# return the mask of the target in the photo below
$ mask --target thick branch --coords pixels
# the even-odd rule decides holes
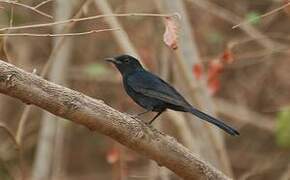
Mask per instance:
[[[33,74],[24,71],[3,61],[0,61],[0,92],[19,99],[26,103],[38,106],[54,114],[85,126],[92,130],[96,130],[101,133],[107,135],[126,146],[154,160],[159,164],[167,167],[177,174],[181,177],[187,179],[230,179],[224,175],[213,167],[200,159],[197,155],[192,153],[173,138],[166,135],[136,119],[134,119],[112,108],[105,104],[100,100],[96,100],[83,94],[52,83],[41,78]]]

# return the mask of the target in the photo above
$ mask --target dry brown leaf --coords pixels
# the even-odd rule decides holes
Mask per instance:
[[[164,23],[165,21],[165,28],[166,26],[165,32],[163,36],[163,40],[167,46],[168,46],[174,50],[176,50],[178,47],[177,42],[178,34],[177,36],[178,30],[178,29],[175,21],[173,17],[166,17]]]

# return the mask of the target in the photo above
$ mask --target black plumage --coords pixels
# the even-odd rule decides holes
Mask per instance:
[[[138,114],[139,115],[146,113],[150,111],[158,112],[156,116],[149,122],[150,124],[162,113],[167,109],[171,109],[176,111],[189,112],[196,116],[217,126],[232,135],[239,135],[239,132],[233,128],[227,125],[223,122],[195,108],[185,100],[185,98],[179,93],[170,85],[157,76],[151,73],[144,69],[137,59],[131,56],[127,55],[123,55],[112,58],[105,59],[110,62],[111,62],[115,65],[122,75],[123,79],[123,84],[126,91],[129,96],[139,105],[148,111]]]

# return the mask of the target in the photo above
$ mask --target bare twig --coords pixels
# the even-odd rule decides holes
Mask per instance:
[[[247,20],[244,21],[238,24],[233,26],[232,29],[234,29],[240,27],[242,25],[248,24],[258,19],[260,19],[273,14],[281,10],[290,5],[290,2],[287,3],[282,6],[275,9],[273,9],[273,10],[261,15],[251,19]]]
[[[113,32],[113,34],[116,40],[119,45],[123,50],[125,53],[129,53],[139,59],[140,59],[136,49],[135,49],[130,40],[128,35],[124,29],[125,28],[121,28],[120,31],[117,31]],[[106,14],[113,14],[113,13],[110,6],[108,1],[106,0],[94,0],[95,4],[100,11],[105,15]],[[109,24],[111,28],[122,27],[121,23],[120,23],[116,17],[111,17],[113,18],[107,18],[105,19],[108,24]]]
[[[8,52],[8,47],[7,45],[8,41],[8,37],[4,37],[3,40],[3,50],[6,56],[7,61],[10,63],[12,62],[11,60],[11,56],[10,58]],[[10,11],[10,15],[9,26],[11,27],[13,26],[14,14],[14,8],[11,4]]]
[[[12,63],[12,59],[9,55],[8,50],[8,44],[7,46],[8,41],[8,37],[4,37],[3,40],[3,50],[6,57],[6,60],[10,63]]]
[[[57,179],[54,177],[64,176],[66,171],[65,172],[65,167],[66,163],[63,158],[64,158],[64,153],[63,151],[66,143],[65,142],[64,137],[68,129],[64,127],[66,123],[61,120],[57,117],[47,112],[43,112],[40,135],[38,137],[38,146],[37,150],[35,154],[35,159],[33,165],[32,180],[45,179],[50,176],[52,176],[52,180]],[[70,38],[62,46],[54,58],[54,60],[50,71],[48,74],[48,79],[53,82],[61,85],[68,86],[66,79],[67,75],[67,71],[70,65],[70,63],[73,45]],[[74,6],[71,2],[60,0],[55,0],[55,4],[54,6],[53,13],[55,20],[63,20],[71,18]],[[53,29],[53,33],[62,33],[64,26],[54,26]],[[57,45],[59,39],[54,39],[53,42],[54,46]],[[61,61],[57,60],[61,58]]]
[[[4,125],[0,123],[0,129],[2,129],[7,132],[8,135],[16,146],[18,149],[19,147],[19,145],[17,141],[16,140],[15,136],[10,129],[7,129],[9,128]]]
[[[17,130],[16,139],[17,143],[21,144],[21,140],[22,136],[24,133],[24,125],[21,124],[25,122],[24,118],[25,119],[27,119],[29,114],[30,109],[27,108],[26,107],[22,113],[22,115],[19,121],[19,128]]]
[[[40,74],[41,77],[45,77],[49,70],[49,69],[53,62],[55,58],[54,58],[57,53],[60,49],[64,43],[66,39],[67,38],[63,37],[62,38],[58,40],[58,41],[55,45],[51,52],[50,56],[49,57]],[[91,2],[93,0],[86,0],[80,7],[79,9],[73,17],[72,19],[79,19],[81,17],[83,9],[87,7]],[[69,31],[75,24],[75,22],[68,24],[63,28],[62,32],[64,33]]]
[[[11,4],[10,12],[10,16],[9,25],[11,28],[13,26],[14,14],[14,8]]]
[[[2,93],[19,99],[26,103],[38,106],[56,115],[87,127],[92,130],[96,130],[99,132],[109,136],[126,146],[154,160],[159,164],[167,167],[184,179],[230,179],[222,173],[207,163],[200,159],[198,155],[192,153],[173,138],[160,132],[152,127],[145,124],[140,120],[134,119],[106,105],[100,100],[96,100],[83,94],[50,82],[30,73],[28,73],[14,66],[3,61],[0,61],[0,93]]]
[[[17,131],[17,135],[16,136],[19,143],[20,144],[22,144],[22,140],[24,135],[24,127],[27,121],[27,118],[32,108],[33,107],[28,105],[26,106],[25,106],[24,110],[21,116]],[[41,77],[44,77],[48,72],[49,68],[53,62],[54,60],[54,56],[58,51],[62,45],[65,39],[63,36],[62,39],[60,39],[54,47],[48,60],[44,66],[40,74]],[[86,0],[80,8],[79,10],[74,17],[75,18],[77,18],[81,16],[82,9],[90,2],[90,0]],[[72,27],[73,24],[69,24],[64,28],[63,32],[65,32]]]
[[[215,4],[208,0],[188,0],[197,6],[218,17],[232,24],[236,24],[236,22],[238,22],[242,20],[242,18],[241,18],[229,10]],[[257,42],[263,47],[270,51],[274,48],[272,47],[277,47],[277,45],[282,46],[282,45],[270,39],[262,33],[249,24],[243,24],[240,28],[249,36],[255,39],[257,39]]]
[[[12,174],[8,169],[9,175],[10,173],[12,178],[13,176],[13,179],[18,179],[21,178],[22,180],[25,175],[24,167],[23,167],[21,155],[21,150],[20,146],[16,140],[15,136],[11,130],[6,126],[4,124],[0,123],[0,130],[1,130],[6,133],[6,134],[11,141],[13,145],[16,155],[20,162],[19,166],[17,165],[15,165],[17,166],[12,168],[16,170],[16,173],[15,170]],[[1,154],[0,161],[5,160],[7,156],[6,157]],[[3,139],[1,139],[2,143],[2,147],[4,145],[3,142],[4,142]],[[8,164],[7,169],[9,166]],[[4,137],[0,137],[2,138]],[[5,162],[4,164],[6,164]]]
[[[34,12],[50,19],[54,19],[53,18],[52,16],[45,13],[36,9],[36,8],[30,6],[14,1],[4,0],[0,0],[0,3],[5,3],[13,5],[22,7],[30,10]]]
[[[36,37],[56,37],[73,36],[77,36],[88,35],[97,33],[101,32],[114,31],[119,30],[119,28],[111,28],[107,29],[93,30],[87,31],[76,33],[68,33],[52,34],[40,34],[24,33],[12,33],[4,34],[0,34],[0,38],[2,36],[27,36],[31,37],[29,36]]]
[[[40,3],[33,7],[36,9],[48,3],[54,1],[52,0],[46,0]]]
[[[177,14],[176,13],[172,14],[160,14],[142,13],[126,13],[122,14],[109,14],[92,16],[81,18],[77,18],[66,20],[53,22],[51,23],[47,23],[31,25],[22,26],[14,27],[1,28],[0,31],[11,30],[15,30],[31,28],[47,27],[57,25],[71,23],[79,22],[84,21],[93,20],[101,18],[110,17],[125,17],[134,16],[153,17],[164,17],[173,16],[177,16]]]

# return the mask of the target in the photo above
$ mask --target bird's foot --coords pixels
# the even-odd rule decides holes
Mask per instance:
[[[153,126],[150,120],[148,123],[147,121],[143,122],[149,127],[152,128]]]
[[[152,121],[148,121],[150,122],[146,121],[145,124],[149,126],[152,126]]]

